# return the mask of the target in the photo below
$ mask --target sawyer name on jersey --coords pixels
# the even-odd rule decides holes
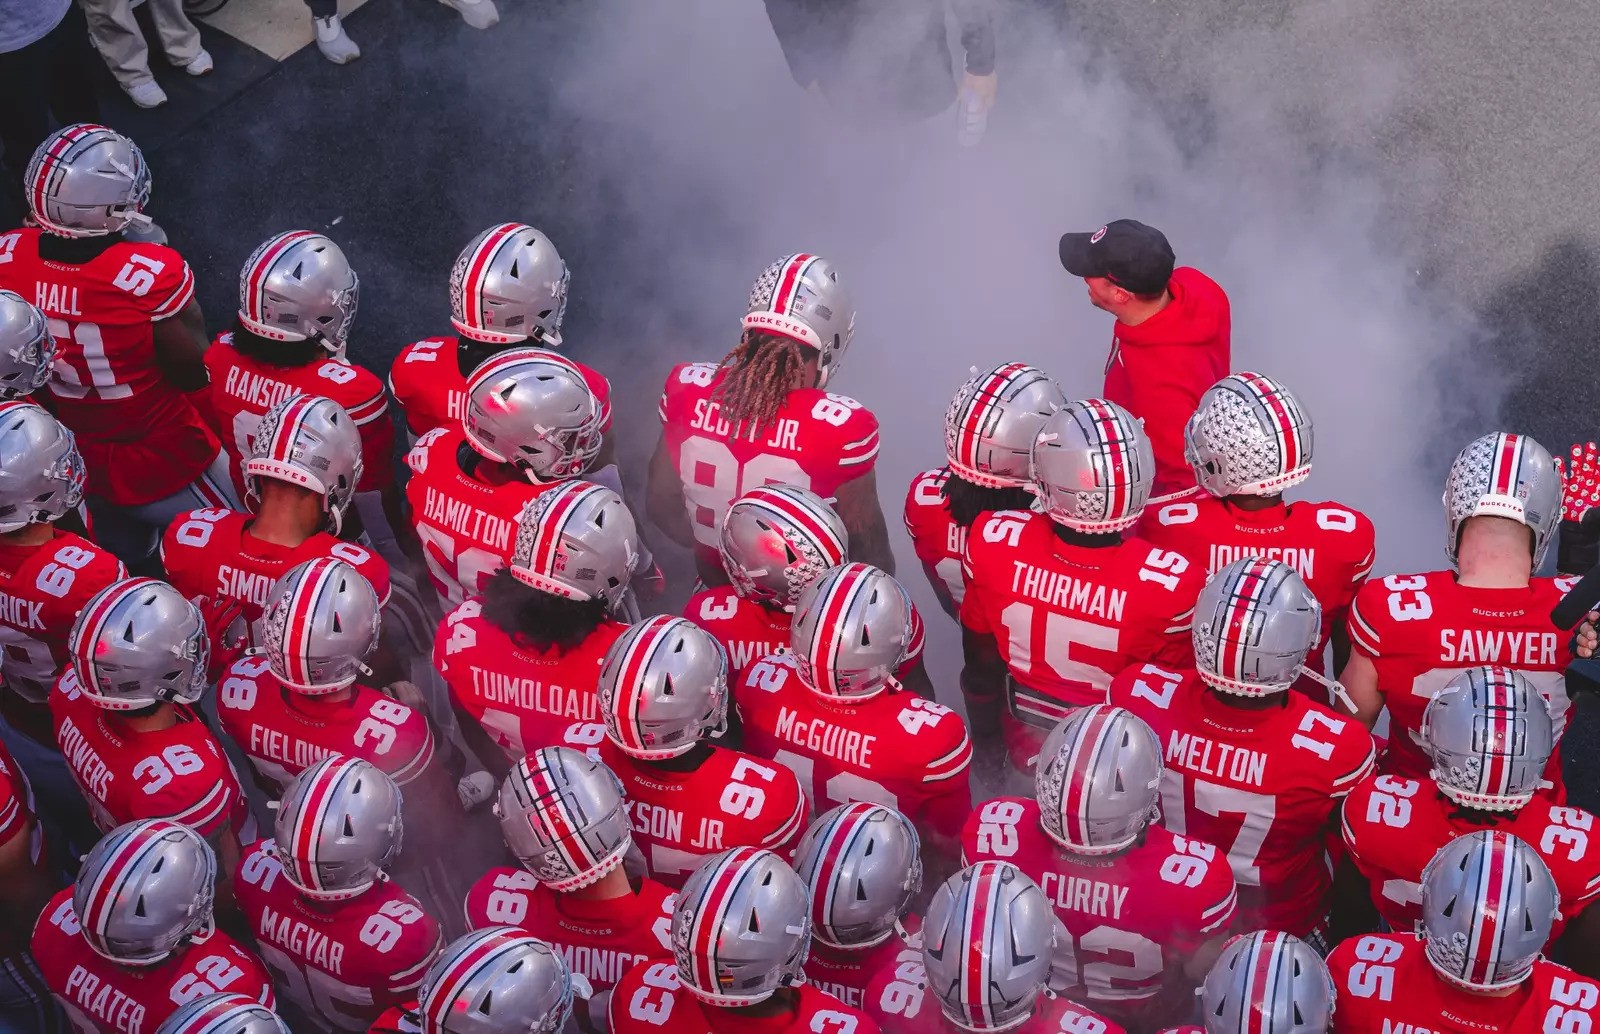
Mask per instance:
[[[601,722],[597,695],[591,690],[586,692],[532,679],[469,665],[473,690],[487,703],[503,704],[548,715],[590,722]]]
[[[1268,757],[1266,753],[1233,744],[1219,743],[1197,735],[1173,730],[1166,747],[1165,760],[1169,765],[1175,764],[1183,769],[1260,786],[1265,782]]]
[[[1013,563],[1012,592],[1035,599],[1047,605],[1068,609],[1118,622],[1123,620],[1128,594],[1125,590],[1109,588],[1103,584],[1075,579],[1069,574],[1038,567],[1016,559]]]
[[[425,518],[443,525],[458,533],[482,543],[487,548],[509,552],[516,529],[516,523],[480,509],[428,486],[425,490],[423,509]]]
[[[86,785],[97,800],[106,801],[114,774],[75,723],[71,716],[63,718],[57,731],[57,738],[61,751],[71,768]]]
[[[1315,576],[1315,549],[1290,547],[1247,547],[1213,544],[1209,548],[1208,571],[1214,572],[1241,559],[1256,558],[1275,560],[1286,564],[1308,581]],[[1259,529],[1240,527],[1240,531],[1245,533],[1266,534],[1275,534],[1280,529],[1268,528]]]
[[[1049,901],[1057,907],[1083,914],[1115,919],[1122,918],[1124,904],[1129,893],[1129,887],[1092,879],[1049,871],[1041,873],[1040,887]]]
[[[801,721],[797,712],[785,706],[780,708],[774,731],[775,736],[807,748],[860,767],[870,767],[872,750],[878,737],[815,718],[808,721]]]
[[[721,416],[720,403],[706,399],[698,399],[694,403],[691,427],[708,432],[719,437],[742,437],[753,442],[758,440],[753,433],[744,433],[741,426],[739,434],[735,435],[734,425]],[[790,451],[799,450],[798,442],[801,426],[797,419],[779,418],[774,421],[772,433],[768,439],[760,442],[761,446]]]
[[[281,947],[336,976],[343,977],[344,945],[295,917],[274,911],[270,906],[265,906],[257,918],[256,933],[259,939]]]
[[[633,831],[659,840],[678,843],[683,841],[684,814],[680,811],[645,802],[626,799],[625,804]],[[699,827],[693,838],[688,841],[689,846],[702,849],[708,853],[723,851],[725,824],[719,819],[699,817]]]
[[[1517,668],[1526,666],[1553,667],[1557,665],[1559,635],[1554,632],[1538,632],[1480,629],[1445,629],[1440,630],[1441,659],[1446,662],[1468,665],[1497,664]],[[1475,611],[1479,616],[1492,617],[1498,616],[1486,612]]]

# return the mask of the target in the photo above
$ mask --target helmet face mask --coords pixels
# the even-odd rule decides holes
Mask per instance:
[[[528,341],[553,349],[562,346],[561,327],[566,308],[570,276],[567,266],[549,239],[529,225],[514,223],[494,225],[476,236],[457,257],[450,278],[453,326],[467,339],[490,344],[512,344]]]
[[[1116,855],[1137,843],[1157,817],[1164,764],[1160,741],[1145,721],[1121,707],[1092,705],[1075,710],[1048,734],[1036,764],[1035,787],[1042,830],[1068,853],[1083,856]]]
[[[44,313],[14,292],[0,289],[0,401],[23,398],[43,388],[48,381],[58,350]]]
[[[255,511],[262,499],[261,478],[281,481],[321,495],[332,533],[339,534],[344,514],[353,501],[364,469],[359,431],[347,411],[329,398],[299,394],[277,403],[261,419],[244,472],[247,500]]]
[[[1049,979],[1059,923],[1045,894],[1017,867],[1007,862],[983,861],[952,875],[934,894],[923,925],[922,951],[928,984],[945,1018],[965,1030],[1005,1032],[1026,1022]],[[983,974],[979,980],[969,978],[975,972]]]
[[[621,865],[634,840],[620,782],[607,767],[585,755],[565,747],[545,747],[526,755],[514,765],[501,787],[495,810],[507,846],[534,877],[557,892],[566,892],[593,885]]]
[[[1202,681],[1220,693],[1260,698],[1288,690],[1302,671],[1306,657],[1320,635],[1321,606],[1295,570],[1278,561],[1246,557],[1215,572],[1203,588],[1195,606],[1192,633],[1196,667]]]
[[[1537,571],[1554,538],[1561,519],[1562,486],[1553,458],[1535,439],[1522,435],[1495,432],[1476,439],[1458,454],[1448,473],[1443,499],[1447,528],[1446,553],[1453,569],[1459,567],[1459,552],[1464,525],[1475,516],[1501,517],[1525,525],[1531,533],[1532,568]]]
[[[69,647],[81,692],[97,706],[106,710],[133,711],[161,703],[193,704],[201,699],[208,684],[210,643],[205,624],[196,606],[166,583],[146,578],[131,578],[112,584],[94,595],[79,614],[69,636]]]
[[[1030,487],[1031,453],[1034,441],[1047,419],[1069,402],[1058,385],[1040,370],[1023,363],[1007,363],[974,375],[959,388],[944,416],[947,464],[954,475],[981,487],[995,489]]]
[[[774,334],[794,340],[817,352],[819,374],[817,388],[824,388],[840,367],[853,337],[855,318],[854,302],[831,263],[817,256],[803,253],[791,255],[769,265],[758,277],[752,287],[742,325],[745,331]]]
[[[789,485],[767,485],[754,489],[733,501],[724,515],[720,531],[721,563],[739,597],[792,613],[803,590],[825,571],[846,562],[849,537],[842,520],[828,503],[810,490]]]
[[[687,619],[662,615],[634,624],[609,647],[598,682],[599,707],[608,738],[629,756],[647,760],[659,760],[685,754],[708,736],[718,735],[726,726],[729,695],[727,683],[727,657],[719,641]]]
[[[316,340],[329,354],[342,359],[359,300],[359,279],[340,248],[326,236],[308,231],[290,231],[267,239],[251,254],[239,276],[239,322],[250,332],[270,340],[285,341]]]
[[[86,469],[71,432],[41,407],[26,401],[0,401],[0,532],[14,532],[35,523],[53,523],[78,506],[84,496]]]
[[[1101,398],[1070,402],[1045,420],[1033,443],[1031,455],[1032,484],[1039,501],[1036,508],[1064,527],[1090,535],[1122,532],[1137,524],[1149,499],[1155,471],[1152,448],[1140,422],[1121,406]]]
[[[1282,383],[1260,374],[1245,372],[1227,376],[1205,392],[1185,427],[1185,456],[1200,486],[1215,497],[1276,495],[1304,481],[1311,473],[1314,438],[1310,418],[1295,396]]]
[[[1517,812],[1531,800],[1542,783],[1556,740],[1554,721],[1544,697],[1521,673],[1501,666],[1474,667],[1452,678],[1427,704],[1420,727],[1421,745],[1432,761],[1431,775],[1443,795],[1460,806],[1484,811]]]
[[[791,647],[802,683],[815,694],[832,699],[866,700],[895,685],[896,675],[913,643],[915,612],[905,589],[888,573],[860,562],[833,568],[811,583],[800,596],[791,621]]]
[[[72,900],[86,943],[100,956],[120,965],[140,967],[161,963],[194,937],[210,935],[216,863],[210,848],[194,830],[166,820],[146,820],[117,827],[96,844],[87,856],[75,882]]]
[[[403,836],[402,792],[392,779],[368,761],[335,754],[300,772],[285,790],[277,810],[274,833],[275,848],[287,881],[306,898],[327,901],[347,900],[359,896],[381,880],[400,854]]]
[[[54,235],[73,238],[102,236],[120,232],[134,223],[149,223],[141,211],[151,195],[151,176],[141,151],[132,140],[102,125],[83,123],[63,127],[45,139],[34,152],[24,173],[30,210],[37,224]]]

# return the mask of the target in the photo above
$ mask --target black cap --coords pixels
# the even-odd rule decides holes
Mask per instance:
[[[1080,277],[1102,277],[1133,293],[1142,295],[1157,294],[1166,289],[1175,265],[1175,256],[1167,239],[1159,230],[1132,219],[1120,219],[1112,222],[1091,233],[1068,233],[1061,237],[1059,247],[1060,261],[1068,273]]]

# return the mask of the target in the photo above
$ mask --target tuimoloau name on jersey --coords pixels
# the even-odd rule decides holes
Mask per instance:
[[[741,437],[756,442],[755,428],[749,435],[741,432],[736,436],[734,425],[721,416],[720,405],[716,402],[702,399],[696,400],[691,425],[694,429],[703,430],[721,438]],[[764,447],[788,451],[798,451],[798,440],[800,432],[800,421],[788,418],[782,418],[777,420],[768,439],[759,443]]]
[[[1011,588],[1014,593],[1035,599],[1049,606],[1118,622],[1122,621],[1128,595],[1126,590],[1116,590],[1097,583],[1078,580],[1067,574],[1041,568],[1019,561],[1013,561],[1013,578]]]
[[[594,692],[582,692],[534,679],[514,676],[469,665],[474,692],[486,703],[503,704],[544,714],[581,720],[587,722],[599,722],[598,697]]]
[[[425,492],[423,509],[425,518],[496,550],[509,550],[516,528],[515,522],[492,514],[429,487]]]
[[[19,629],[36,630],[44,631],[45,625],[42,620],[43,601],[36,602],[0,592],[0,621]]]
[[[255,757],[261,757],[300,769],[308,768],[325,758],[337,755],[339,751],[303,741],[276,729],[252,723],[250,727],[248,752]]]
[[[802,721],[793,709],[781,706],[775,728],[775,735],[803,747],[859,767],[870,767],[872,753],[877,737],[830,723],[820,718]]]
[[[625,802],[633,830],[662,842],[683,843],[684,814],[680,811],[644,802],[629,800]],[[700,817],[698,830],[688,845],[710,852],[723,850],[724,824],[720,819]]]
[[[1441,661],[1468,665],[1489,664],[1502,664],[1514,667],[1534,667],[1553,668],[1558,666],[1558,634],[1550,632],[1513,631],[1477,629],[1440,629]]]
[[[259,937],[291,953],[295,958],[306,959],[316,966],[336,976],[343,976],[342,964],[346,949],[344,945],[336,941],[302,921],[269,908],[263,908],[258,924],[257,931]]]
[[[1218,743],[1203,737],[1174,730],[1171,734],[1166,748],[1165,759],[1169,765],[1179,767],[1188,772],[1197,772],[1226,779],[1236,783],[1247,783],[1257,786],[1263,785],[1268,754],[1228,743]]]
[[[67,997],[80,1009],[103,1021],[113,1029],[142,1034],[147,1008],[81,965],[76,965],[68,977],[66,989]]]
[[[102,802],[106,800],[114,774],[88,742],[70,717],[63,720],[58,738],[61,751],[80,780],[88,784],[93,795]]]
[[[54,316],[82,316],[79,300],[79,289],[75,286],[59,285],[36,281],[35,306]]]
[[[1314,578],[1315,550],[1310,548],[1272,547],[1246,547],[1212,544],[1210,548],[1208,572],[1212,573],[1241,559],[1254,558],[1279,561],[1290,567],[1308,581]]]

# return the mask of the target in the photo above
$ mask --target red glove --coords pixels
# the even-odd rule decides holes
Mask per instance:
[[[1588,510],[1600,504],[1600,449],[1593,441],[1571,447],[1571,459],[1565,463],[1558,456],[1555,460],[1556,469],[1562,480],[1563,496],[1563,520],[1579,521]]]
[[[215,597],[194,599],[200,610],[211,646],[211,659],[208,673],[211,681],[215,682],[228,668],[246,652],[249,636],[230,632],[235,624],[243,618],[243,608],[240,602],[228,598]]]

